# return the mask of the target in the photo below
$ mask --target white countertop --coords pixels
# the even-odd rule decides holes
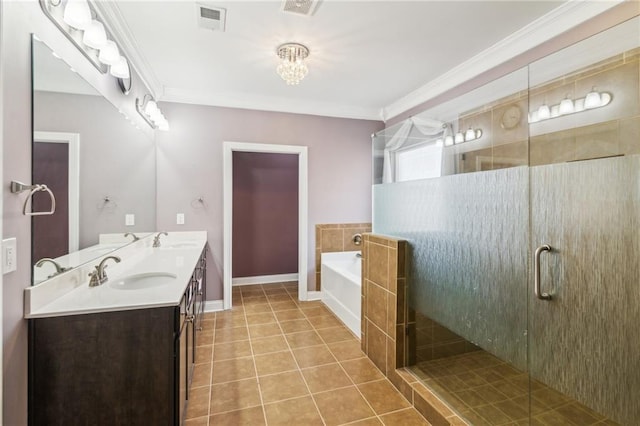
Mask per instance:
[[[89,274],[93,269],[106,255],[96,259],[92,262],[31,287],[25,289],[25,318],[39,318],[169,306],[178,305],[196,266],[207,240],[206,232],[173,232],[161,237],[161,248],[151,248],[152,237],[146,238],[111,252],[107,255],[120,257],[122,261],[116,264],[113,260],[108,261],[106,271],[110,280],[98,287],[89,287]],[[123,290],[113,288],[108,283],[123,277],[148,272],[174,273],[177,277],[167,284],[150,288]]]

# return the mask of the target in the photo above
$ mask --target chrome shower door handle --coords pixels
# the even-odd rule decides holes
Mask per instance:
[[[543,252],[553,250],[550,246],[545,244],[540,246],[535,250],[534,257],[534,293],[537,298],[541,300],[551,300],[551,295],[545,292],[541,292],[540,266],[540,257]]]

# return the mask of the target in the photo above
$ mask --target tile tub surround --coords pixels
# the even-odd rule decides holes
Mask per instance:
[[[432,392],[419,382],[414,376],[403,368],[409,364],[409,355],[415,352],[415,313],[407,306],[407,274],[409,253],[410,248],[407,241],[386,236],[371,234],[363,234],[363,244],[362,275],[363,279],[362,294],[362,328],[361,349],[425,419],[435,425],[467,425],[465,421],[456,414]]]
[[[372,227],[372,223],[346,223],[342,224],[316,224],[315,241],[315,252],[316,290],[320,292],[321,286],[321,254],[330,252],[353,251],[361,250],[362,245],[358,246],[353,243],[352,239],[355,234],[363,234],[371,231]]]
[[[185,426],[230,425],[338,425],[343,424],[405,426],[429,425],[402,395],[360,349],[359,341],[320,301],[304,302],[297,301],[297,282],[263,285],[253,285],[234,288],[234,305],[232,310],[206,314],[198,344],[198,353]]]
[[[153,237],[149,236],[126,246],[37,285],[26,288],[24,292],[24,318],[37,318],[85,313],[93,313],[131,309],[170,306],[178,305],[207,241],[207,234],[204,230],[195,232],[173,232],[161,237],[161,248],[152,248]],[[132,274],[151,272],[168,272],[176,275],[175,284],[132,291],[126,291],[109,288],[109,282],[97,287],[90,288],[88,275],[100,261],[108,256],[118,256],[123,260],[119,263],[109,261],[107,271],[111,281]]]

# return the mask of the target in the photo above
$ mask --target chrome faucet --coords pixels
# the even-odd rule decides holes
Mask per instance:
[[[121,261],[120,257],[114,256],[108,256],[103,259],[95,268],[93,272],[89,274],[90,278],[89,287],[93,287],[98,286],[106,282],[108,278],[105,270],[108,265],[105,264],[107,260],[112,259],[117,263]]]
[[[161,246],[160,240],[160,236],[163,235],[167,236],[169,234],[166,232],[159,232],[154,238],[153,244],[152,246],[153,248],[157,248]]]
[[[132,236],[133,238],[133,243],[141,239],[133,233],[127,232],[129,233],[125,233],[124,236],[125,238],[129,236]]]
[[[357,233],[352,236],[352,241],[354,245],[358,246],[362,244],[362,235],[359,233]]]
[[[44,263],[48,262],[53,264],[56,270],[56,272],[48,276],[48,278],[51,278],[59,274],[69,270],[72,268],[68,267],[64,267],[62,266],[54,260],[50,258],[42,258],[34,265],[37,267],[41,267]]]

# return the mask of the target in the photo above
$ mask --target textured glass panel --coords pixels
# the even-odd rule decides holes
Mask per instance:
[[[640,267],[640,156],[627,156],[614,158],[535,167],[531,167],[532,215],[532,250],[542,244],[549,244],[554,250],[541,256],[542,289],[552,294],[552,301],[532,300],[530,315],[530,372],[532,377],[579,401],[611,419],[627,425],[637,425],[640,418],[640,354]],[[541,404],[534,391],[533,404]]]
[[[460,336],[521,369],[526,370],[526,339],[528,216],[529,218],[528,167],[518,167],[486,172],[451,176],[435,179],[374,186],[374,232],[406,238],[411,246],[409,301],[414,309]]]

